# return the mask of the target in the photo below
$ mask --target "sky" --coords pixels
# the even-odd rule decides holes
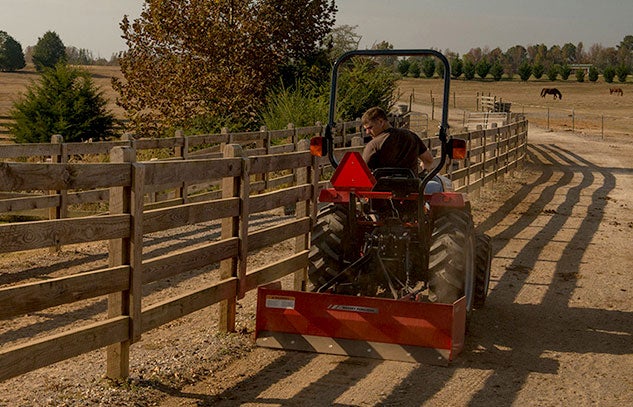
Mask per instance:
[[[337,0],[336,26],[344,25],[357,26],[354,31],[361,36],[360,49],[370,48],[374,44],[385,40],[400,49],[431,48],[443,51],[450,50],[461,55],[476,47],[493,49],[498,47],[503,51],[515,45],[529,46],[543,43],[547,46],[582,43],[586,51],[595,43],[607,47],[616,47],[626,35],[633,35],[633,0],[388,0]],[[91,51],[94,57],[110,58],[113,54],[126,49],[119,24],[125,14],[131,19],[137,18],[142,10],[143,0],[0,0],[0,30],[5,31],[21,44],[23,49],[34,44],[48,31],[56,31],[65,45]]]

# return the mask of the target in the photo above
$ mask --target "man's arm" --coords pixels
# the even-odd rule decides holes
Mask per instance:
[[[425,152],[420,155],[419,156],[419,157],[421,161],[420,165],[424,171],[425,170],[430,171],[433,167],[434,158],[433,157],[430,151],[431,150],[426,150]]]

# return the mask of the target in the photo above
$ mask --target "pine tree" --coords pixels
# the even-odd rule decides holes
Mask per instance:
[[[54,32],[48,30],[38,41],[33,50],[32,59],[37,71],[41,72],[46,68],[53,68],[60,62],[65,63],[67,60],[65,47],[59,36]]]
[[[22,48],[18,42],[4,31],[0,31],[0,71],[15,71],[24,68],[26,64]]]
[[[44,70],[39,82],[28,87],[24,99],[15,103],[10,114],[15,123],[10,128],[15,137],[15,141],[19,143],[31,143],[50,142],[50,137],[54,134],[61,134],[67,142],[104,139],[113,135],[114,116],[106,110],[107,102],[102,93],[94,84],[87,71],[76,69],[60,63],[53,69],[49,68]]]

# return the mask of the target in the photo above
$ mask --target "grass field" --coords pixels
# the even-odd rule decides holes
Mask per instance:
[[[450,107],[456,111],[473,111],[477,109],[477,95],[495,96],[503,101],[512,103],[512,112],[524,113],[532,123],[557,130],[570,130],[607,137],[626,136],[633,136],[633,82],[607,84],[601,78],[595,83],[587,81],[579,84],[573,75],[567,81],[531,80],[527,82],[503,80],[498,82],[491,80],[482,81],[478,80],[466,81],[462,79],[451,81]],[[405,103],[413,99],[417,104],[431,105],[434,101],[438,116],[442,97],[442,81],[438,79],[406,78],[400,82],[401,102]],[[0,72],[0,116],[6,116],[15,100],[19,99],[29,84],[38,79],[38,75],[32,68],[12,73]],[[85,67],[92,75],[96,85],[100,87],[109,102],[108,108],[118,117],[123,117],[123,111],[115,103],[117,93],[111,88],[111,77],[122,77],[119,67],[105,66]],[[563,93],[563,100],[554,100],[551,95],[543,99],[539,93],[543,87],[556,87]],[[609,87],[619,87],[623,89],[623,96],[610,95]]]

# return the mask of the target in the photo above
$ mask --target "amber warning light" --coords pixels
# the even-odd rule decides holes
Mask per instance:
[[[344,156],[332,177],[330,181],[333,187],[337,190],[371,190],[376,183],[376,181],[371,171],[363,159],[360,153],[356,152],[348,152]]]

